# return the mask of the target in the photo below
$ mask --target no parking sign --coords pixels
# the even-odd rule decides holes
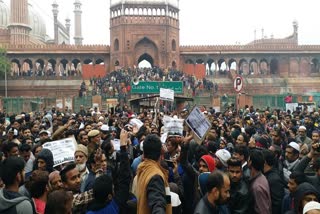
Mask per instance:
[[[240,92],[242,90],[243,86],[243,78],[240,76],[236,76],[236,78],[234,80],[234,88],[236,92]]]

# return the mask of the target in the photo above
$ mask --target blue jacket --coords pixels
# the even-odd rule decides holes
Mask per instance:
[[[116,204],[115,200],[113,200],[109,203],[103,208],[97,211],[89,211],[85,213],[87,214],[118,214],[119,212],[119,207],[117,203]]]

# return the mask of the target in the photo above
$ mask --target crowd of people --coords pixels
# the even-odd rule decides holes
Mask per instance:
[[[133,112],[127,105],[110,112],[100,111],[96,108],[85,109],[82,105],[79,112],[72,113],[69,108],[61,109],[53,108],[40,114],[23,113],[16,115],[7,115],[2,111],[0,115],[0,161],[0,213],[40,213],[53,214],[86,213],[90,214],[111,213],[132,213],[147,214],[151,213],[204,214],[210,213],[225,214],[233,213],[280,214],[303,214],[320,213],[320,134],[319,127],[320,117],[318,111],[310,112],[306,109],[298,109],[294,112],[282,111],[261,110],[246,106],[240,116],[234,109],[230,108],[223,112],[217,112],[211,107],[199,107],[201,114],[210,122],[211,127],[202,139],[198,138],[184,121],[189,115],[191,109],[185,109],[168,112],[145,110],[141,112]],[[55,155],[45,145],[50,142],[69,138],[75,138],[74,158],[62,163],[55,163]],[[165,126],[168,119],[182,122],[181,131]]]
[[[94,95],[102,95],[108,97],[115,97],[120,99],[124,99],[130,94],[131,86],[132,82],[145,81],[182,81],[184,85],[184,88],[190,90],[192,95],[197,94],[195,93],[201,91],[216,92],[218,89],[218,85],[209,80],[204,77],[203,79],[198,79],[194,76],[188,75],[180,71],[174,70],[168,70],[161,69],[157,67],[149,68],[120,69],[109,73],[104,77],[94,77],[90,79],[90,83],[91,89],[90,93]]]

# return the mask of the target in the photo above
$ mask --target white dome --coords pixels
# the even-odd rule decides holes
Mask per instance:
[[[129,3],[127,4],[138,4],[149,5],[151,4],[164,5],[168,4],[174,6],[174,7],[178,7],[179,6],[178,1],[180,0],[111,0],[111,6],[115,6],[114,5]]]
[[[29,12],[29,22],[30,26],[32,29],[30,33],[32,37],[43,42],[45,42],[46,34],[46,26],[44,21],[40,14],[35,11],[31,4],[30,3],[28,8]]]
[[[7,6],[3,1],[4,0],[0,0],[0,29],[8,28],[7,27],[7,26],[9,22],[10,15],[9,10]]]

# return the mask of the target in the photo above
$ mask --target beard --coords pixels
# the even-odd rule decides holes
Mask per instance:
[[[82,163],[84,164],[76,164],[76,166],[79,172],[82,172],[86,167],[86,163]]]
[[[224,200],[221,195],[221,193],[219,190],[219,196],[217,200],[215,202],[216,205],[223,205],[227,203],[228,201],[229,200]]]

